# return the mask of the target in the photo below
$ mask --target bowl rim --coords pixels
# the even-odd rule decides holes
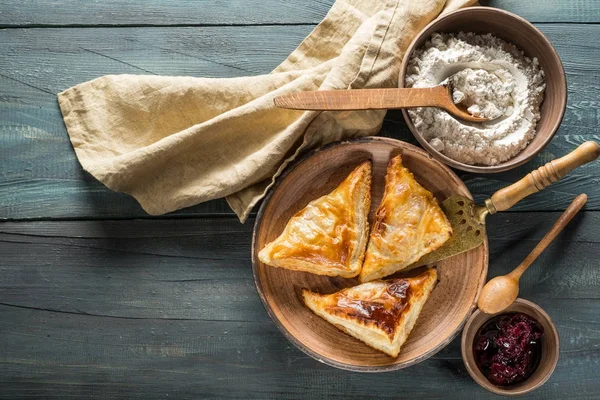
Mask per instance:
[[[482,173],[497,173],[511,170],[532,160],[551,142],[563,121],[566,110],[568,98],[568,88],[563,64],[558,54],[547,37],[534,25],[519,15],[501,9],[485,6],[472,6],[453,11],[436,19],[427,25],[413,38],[404,55],[400,68],[398,87],[403,88],[407,68],[410,57],[414,50],[418,41],[424,36],[426,32],[444,21],[464,13],[492,13],[501,14],[515,20],[519,23],[527,26],[535,32],[548,49],[551,56],[560,67],[559,80],[556,84],[564,88],[564,97],[562,101],[563,105],[557,118],[545,140],[539,144],[539,148],[526,157],[520,160],[515,160],[524,149],[512,158],[500,164],[492,166],[474,165],[466,164],[455,160],[434,149],[417,131],[406,109],[402,109],[403,116],[412,134],[423,147],[434,157],[439,161],[454,168],[467,172]]]
[[[278,177],[276,184],[271,187],[262,202],[256,216],[252,234],[251,251],[252,275],[258,295],[264,308],[271,320],[288,341],[308,356],[322,363],[336,368],[353,372],[371,373],[388,372],[404,369],[420,363],[433,356],[449,345],[463,330],[467,322],[477,308],[477,299],[485,283],[485,278],[481,281],[473,303],[455,331],[444,341],[427,353],[404,364],[392,364],[384,366],[356,366],[335,361],[322,356],[303,344],[278,320],[264,294],[261,282],[258,276],[258,268],[256,246],[257,235],[265,209],[277,186],[277,182],[281,181],[298,165],[317,153],[339,145],[355,143],[370,143],[374,141],[388,142],[392,143],[399,142],[405,144],[434,161],[439,162],[423,149],[410,143],[393,138],[374,136],[356,138],[336,141],[314,149],[290,163]],[[482,272],[482,276],[486,277],[489,270],[489,241],[486,233],[483,245],[488,246],[488,251],[484,258],[485,265]],[[457,175],[448,166],[440,162],[441,167],[452,174]],[[466,188],[470,198],[473,199],[471,192]]]
[[[560,356],[560,337],[555,325],[549,315],[538,305],[522,298],[517,298],[514,303],[518,303],[523,305],[530,309],[534,310],[541,315],[551,328],[551,335],[556,338],[556,355],[552,361],[553,364],[547,374],[537,383],[528,387],[521,387],[513,389],[499,387],[494,385],[486,380],[481,381],[480,379],[476,378],[476,374],[474,363],[466,353],[466,347],[472,345],[466,343],[467,337],[467,333],[470,329],[475,319],[482,314],[487,316],[483,323],[494,317],[510,311],[505,310],[499,313],[493,314],[486,314],[477,308],[471,315],[464,326],[461,338],[461,353],[464,365],[472,379],[483,388],[493,393],[508,396],[515,396],[525,394],[537,389],[547,382],[550,377],[553,373],[558,363]],[[483,324],[476,328],[479,329]]]

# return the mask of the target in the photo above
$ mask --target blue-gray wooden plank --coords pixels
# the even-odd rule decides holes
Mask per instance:
[[[321,20],[335,0],[314,0],[292,1],[264,0],[204,0],[200,1],[188,0],[171,1],[151,0],[144,1],[136,0],[125,1],[117,0],[89,1],[73,0],[3,0],[0,6],[0,27],[36,26],[101,25],[113,26],[118,25],[220,25],[269,24],[316,24]],[[595,0],[545,0],[542,7],[540,2],[516,0],[481,0],[481,4],[502,8],[520,15],[533,22],[600,22],[600,3]]]
[[[333,369],[306,356],[288,342],[269,319],[255,291],[249,260],[252,220],[241,226],[234,217],[165,220],[5,222],[0,227],[0,398],[102,398],[164,398],[309,399],[332,398],[348,399],[385,398],[495,398],[472,381],[463,366],[458,339],[427,361],[402,371],[382,374],[358,374]],[[521,296],[540,304],[554,320],[562,340],[560,363],[547,384],[524,399],[595,399],[600,391],[597,366],[600,361],[600,331],[597,311],[600,304],[600,282],[598,275],[600,211],[581,213],[529,269],[521,281]],[[490,240],[490,277],[505,273],[516,266],[534,246],[561,213],[523,213],[495,215],[488,219]]]
[[[360,398],[403,397],[436,398],[450,390],[461,397],[493,398],[468,378],[461,359],[457,340],[433,358],[405,371],[375,375],[348,373],[319,364],[291,346],[267,318],[253,289],[249,253],[252,219],[242,226],[233,218],[177,219],[161,220],[39,222],[0,222],[0,398],[231,398]],[[292,50],[322,17],[333,1],[274,2],[270,0],[146,2],[109,0],[101,2],[4,0],[0,6],[0,26],[49,25],[207,25],[300,24],[292,26],[85,30],[0,30],[0,219],[61,218],[67,219],[144,217],[144,213],[131,197],[111,192],[82,171],[72,153],[53,94],[59,90],[106,73],[149,73],[223,77],[267,73]],[[598,228],[600,212],[587,211],[578,217],[523,277],[521,295],[540,304],[553,317],[562,338],[561,361],[550,381],[527,399],[595,399],[600,391],[597,378],[598,350]],[[597,139],[598,120],[600,33],[595,25],[541,24],[541,29],[551,38],[564,60],[570,87],[569,107],[558,137],[537,160],[515,171],[491,176],[461,175],[479,200],[555,156],[562,155],[584,140]],[[560,213],[501,213],[488,219],[490,246],[490,277],[505,273],[521,261]],[[600,22],[598,1],[550,0],[543,3],[512,0],[493,0],[484,2],[519,13],[533,22]],[[584,191],[592,196],[586,210],[598,209],[598,167],[588,166],[545,192],[533,196],[516,209],[554,210],[563,209],[575,194]],[[381,134],[414,142],[398,112],[390,112]],[[179,212],[176,216],[230,214],[223,201],[213,201]]]
[[[81,28],[47,29],[18,29],[0,30],[0,104],[0,219],[57,218],[122,218],[147,216],[132,197],[110,191],[82,170],[73,153],[56,101],[56,93],[80,82],[110,73],[140,73],[224,77],[267,73],[288,55],[311,30],[310,26],[263,26],[257,27]],[[538,158],[527,165],[506,173],[485,176],[460,173],[462,177],[479,200],[519,178],[532,169],[555,157],[565,154],[586,140],[598,140],[600,84],[600,25],[545,24],[540,26],[555,45],[564,62],[569,86],[569,100],[565,118],[556,138]],[[575,195],[584,192],[590,193],[589,209],[600,209],[600,190],[598,174],[600,167],[597,163],[579,169],[560,182],[516,206],[514,210],[563,210]],[[383,135],[414,142],[399,112],[390,112],[382,131]],[[177,215],[232,214],[222,199],[180,211]]]

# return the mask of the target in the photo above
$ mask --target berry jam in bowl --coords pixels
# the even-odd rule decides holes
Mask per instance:
[[[543,385],[549,378],[556,366],[559,356],[559,338],[556,329],[549,316],[538,306],[526,300],[517,299],[511,306],[501,313],[494,315],[488,315],[476,309],[465,325],[462,336],[462,356],[467,370],[473,379],[484,388],[494,393],[504,395],[517,395],[529,392]]]

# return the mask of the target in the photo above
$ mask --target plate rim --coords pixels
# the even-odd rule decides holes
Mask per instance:
[[[264,308],[271,320],[288,341],[304,353],[317,361],[336,368],[349,371],[373,373],[394,371],[406,368],[422,362],[436,354],[444,348],[459,335],[463,327],[474,311],[476,307],[477,298],[486,280],[489,264],[489,251],[487,231],[482,245],[488,250],[484,252],[483,259],[484,266],[479,281],[476,296],[465,316],[456,329],[448,338],[432,349],[422,355],[404,363],[375,366],[358,366],[336,361],[323,356],[304,345],[292,334],[286,328],[274,314],[272,309],[265,297],[262,285],[258,277],[257,253],[255,248],[257,233],[260,228],[264,211],[272,196],[279,185],[294,168],[319,152],[338,146],[359,143],[385,142],[398,147],[408,146],[412,150],[420,153],[428,158],[464,183],[447,165],[441,162],[422,149],[410,143],[396,139],[384,137],[368,136],[333,142],[312,150],[299,158],[291,162],[277,178],[275,182],[263,199],[256,216],[252,234],[251,249],[251,257],[253,280],[258,294]],[[471,192],[465,185],[469,198],[473,199]]]

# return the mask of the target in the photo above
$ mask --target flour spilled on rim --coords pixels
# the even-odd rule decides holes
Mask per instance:
[[[430,87],[449,82],[453,90],[453,101],[466,107],[472,115],[487,117],[490,121],[483,123],[470,123],[456,119],[444,110],[434,107],[423,107],[407,110],[418,132],[437,150],[453,159],[466,164],[496,165],[512,158],[525,148],[535,135],[535,128],[540,118],[540,109],[545,89],[544,73],[536,58],[528,58],[516,46],[489,34],[482,35],[461,32],[457,34],[434,33],[422,48],[415,50],[409,62],[405,82],[406,87]]]

